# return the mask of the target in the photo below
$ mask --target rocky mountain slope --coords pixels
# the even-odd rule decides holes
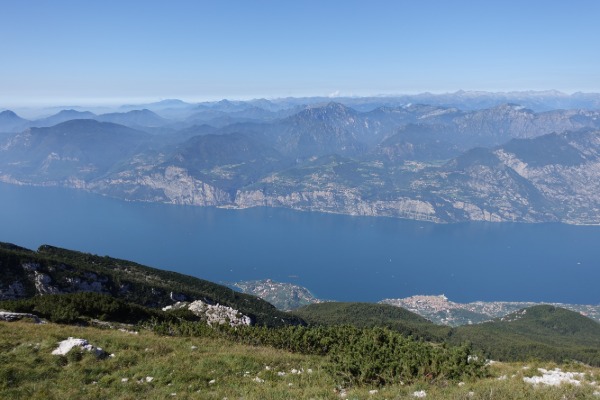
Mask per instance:
[[[109,295],[119,299],[147,307],[158,308],[170,306],[183,301],[189,302],[200,301],[213,312],[212,306],[226,307],[247,316],[253,324],[274,326],[292,324],[302,324],[302,320],[279,311],[270,304],[254,296],[243,294],[221,285],[177,273],[147,267],[128,261],[93,255],[44,245],[37,252],[6,243],[0,243],[0,266],[2,270],[0,277],[0,300],[14,300],[30,298],[37,295],[62,294],[89,292]]]
[[[466,110],[446,106],[417,104],[383,105],[363,112],[336,102],[300,106],[290,101],[286,109],[271,103],[222,102],[197,106],[197,112],[218,112],[234,119],[220,126],[192,125],[199,121],[168,120],[148,109],[89,116],[94,119],[73,119],[45,128],[30,128],[15,134],[0,135],[0,180],[11,183],[75,187],[127,200],[238,208],[264,206],[359,215],[400,217],[438,222],[474,221],[563,222],[577,224],[600,224],[600,161],[600,112],[586,109],[536,111],[514,104],[503,104],[484,109]],[[260,104],[270,109],[267,114],[292,109],[291,115],[257,117],[249,122],[231,117],[232,113],[255,110]],[[67,110],[49,118],[56,121],[84,115],[81,111]],[[6,111],[2,114],[13,122],[18,117]],[[102,119],[119,122],[126,125],[97,121]],[[359,108],[371,103],[365,98]]]

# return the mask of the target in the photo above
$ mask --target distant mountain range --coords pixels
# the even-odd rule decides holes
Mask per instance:
[[[6,110],[0,116],[0,180],[10,183],[74,187],[127,200],[238,208],[266,206],[357,215],[386,216],[444,222],[475,220],[534,222],[557,221],[575,224],[600,224],[600,118],[599,95],[566,95],[556,92],[481,93],[463,92],[446,95],[417,95],[413,96],[329,99],[319,98],[237,101],[190,104],[175,99],[136,107],[123,105],[117,112],[99,114],[79,109],[67,109],[32,122]],[[582,108],[558,109],[552,108],[576,103]],[[430,104],[417,103],[413,100],[430,100]]]

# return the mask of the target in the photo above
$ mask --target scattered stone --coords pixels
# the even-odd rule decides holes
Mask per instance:
[[[265,370],[268,370],[266,371],[271,370],[271,367],[269,366],[265,366]]]
[[[134,331],[122,328],[119,328],[118,330],[124,333],[135,334],[133,335],[138,335],[139,333],[138,331]]]
[[[426,396],[426,392],[423,390],[419,391],[415,391],[412,395],[413,397],[420,398],[425,398]]]
[[[464,386],[466,384],[463,382],[459,382],[458,385],[460,387]]]
[[[90,352],[94,352],[97,357],[104,357],[108,356],[106,352],[101,348],[92,345],[86,340],[77,338],[69,337],[69,338],[58,343],[59,345],[56,349],[52,351],[52,355],[65,355],[69,352],[75,347],[79,347]]]
[[[198,347],[194,345],[192,345],[191,348],[191,350],[196,350]]]
[[[252,380],[255,382],[260,383],[264,383],[264,379],[258,378],[260,377],[256,377]]]
[[[214,379],[213,379],[208,382],[210,385],[215,384],[216,380]]]
[[[145,378],[145,380],[148,384],[149,383],[153,381],[154,379],[154,377],[148,376]]]
[[[122,378],[121,381],[123,383],[125,383],[129,381],[129,378]]]
[[[522,381],[535,385],[542,384],[552,386],[559,386],[564,383],[571,384],[578,386],[581,384],[580,380],[584,379],[585,373],[569,372],[564,372],[557,368],[553,370],[547,370],[543,368],[538,368],[538,371],[542,373],[541,377],[537,376],[531,377],[524,377]]]
[[[286,372],[281,371],[277,372],[277,375],[280,376],[284,376],[287,374],[285,373]]]
[[[495,379],[502,381],[500,380],[505,380],[507,379],[507,375],[503,375],[497,378]]]
[[[378,392],[378,390],[376,389],[372,389],[374,390],[369,390],[369,394],[372,395],[377,394]]]
[[[313,372],[313,370],[309,368],[308,370],[307,368],[307,373],[312,374]]]

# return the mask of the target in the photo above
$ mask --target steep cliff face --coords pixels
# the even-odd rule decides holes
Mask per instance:
[[[134,200],[167,203],[181,205],[210,206],[220,206],[232,203],[230,194],[216,187],[191,176],[187,170],[180,167],[168,166],[146,174],[138,172],[125,171],[115,176],[95,182],[88,186],[90,190],[120,198],[125,198]]]
[[[400,198],[392,200],[366,200],[361,197],[357,190],[338,190],[334,188],[330,190],[294,191],[284,194],[268,194],[260,190],[238,191],[235,200],[235,205],[240,208],[246,208],[259,206],[292,208],[298,210],[326,212],[362,216],[384,216],[443,222],[435,214],[435,210],[432,204],[426,201],[407,198]]]

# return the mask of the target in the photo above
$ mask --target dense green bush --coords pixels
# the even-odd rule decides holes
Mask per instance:
[[[0,309],[35,314],[52,322],[61,323],[84,323],[91,318],[100,320],[135,324],[153,318],[176,321],[180,318],[193,319],[193,314],[187,310],[174,314],[167,314],[161,311],[149,309],[138,305],[126,302],[104,294],[85,292],[80,293],[47,295],[34,297],[26,299],[0,302]]]
[[[222,337],[244,344],[269,346],[297,353],[328,356],[330,370],[340,383],[346,385],[383,385],[401,382],[451,380],[482,376],[486,374],[483,357],[468,357],[472,354],[470,348],[466,346],[435,345],[404,336],[398,332],[384,328],[358,328],[350,326],[312,327],[293,326],[271,329],[263,327],[243,327],[233,328],[223,325],[212,328],[206,325],[182,321],[175,323],[154,321],[151,328],[159,334],[212,337]]]

